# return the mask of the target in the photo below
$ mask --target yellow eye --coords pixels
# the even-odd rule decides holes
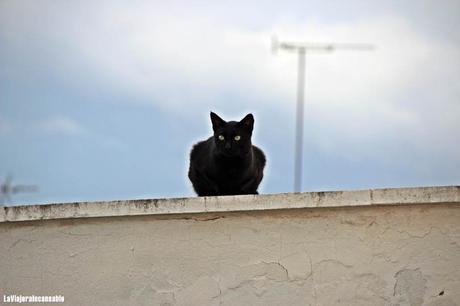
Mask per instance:
[[[238,135],[233,138],[237,141],[239,141],[241,138],[241,136]]]
[[[223,135],[219,135],[218,138],[219,140],[223,141],[225,139]]]

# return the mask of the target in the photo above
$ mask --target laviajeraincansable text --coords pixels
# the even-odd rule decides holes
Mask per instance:
[[[6,303],[63,303],[64,301],[64,296],[60,295],[52,295],[48,296],[36,295],[3,295],[3,302]]]

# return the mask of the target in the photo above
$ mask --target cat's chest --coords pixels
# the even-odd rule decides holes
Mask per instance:
[[[218,165],[215,169],[215,175],[218,181],[223,181],[221,182],[230,181],[238,181],[243,178],[246,174],[247,170],[246,166],[242,164],[229,164],[225,165]]]
[[[233,178],[237,178],[241,177],[244,171],[244,169],[238,168],[229,168],[231,169],[226,169],[225,173],[228,177]]]

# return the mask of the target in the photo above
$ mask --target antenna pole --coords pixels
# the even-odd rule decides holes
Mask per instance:
[[[304,99],[305,77],[305,55],[306,51],[305,48],[298,48],[298,73],[297,96],[296,119],[296,132],[295,149],[294,190],[296,192],[300,192],[302,184],[302,167],[303,145],[304,114]]]
[[[329,43],[325,44],[303,43],[279,42],[276,36],[272,36],[272,52],[277,53],[278,49],[283,49],[287,51],[295,51],[298,55],[298,69],[297,92],[296,121],[295,151],[294,174],[294,192],[302,192],[302,186],[303,154],[303,137],[304,121],[305,75],[305,60],[307,51],[324,52],[332,52],[339,49],[350,50],[361,50],[365,51],[374,49],[374,45],[350,43],[342,44]]]

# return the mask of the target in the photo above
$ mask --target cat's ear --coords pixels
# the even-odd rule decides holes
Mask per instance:
[[[214,132],[215,131],[224,125],[226,122],[216,114],[214,112],[210,112],[210,116],[213,128]]]
[[[254,118],[252,114],[248,114],[239,122],[243,127],[252,132],[254,123]]]

